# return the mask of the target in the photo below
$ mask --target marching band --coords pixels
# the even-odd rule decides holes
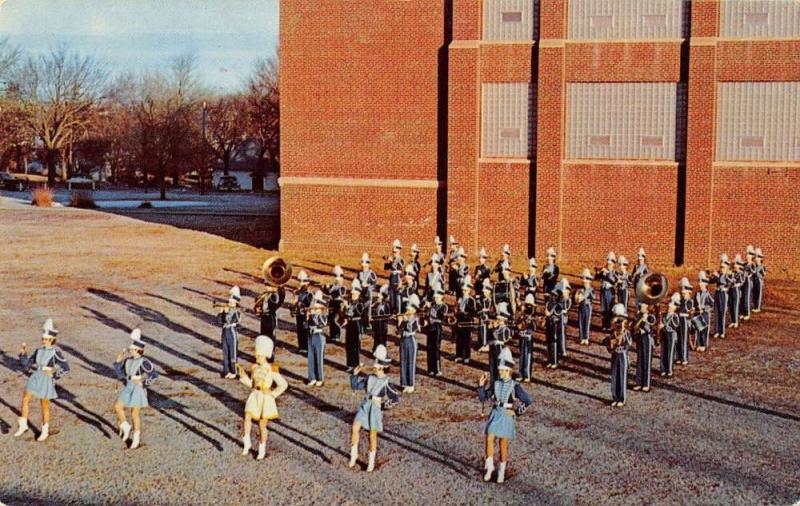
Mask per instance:
[[[353,390],[367,391],[352,425],[350,468],[357,462],[360,429],[369,431],[368,471],[374,470],[378,433],[383,430],[383,411],[400,400],[387,377],[390,323],[394,321],[400,360],[399,382],[403,394],[415,393],[418,334],[427,335],[427,373],[435,378],[443,375],[441,346],[448,332],[455,342],[455,363],[469,364],[473,351],[488,354],[478,389],[480,401],[494,403],[486,428],[485,479],[490,480],[494,471],[494,439],[500,440],[500,458],[496,481],[503,482],[509,442],[516,434],[514,418],[531,405],[531,397],[512,376],[516,365],[518,382],[532,382],[536,332],[544,331],[548,368],[556,368],[567,356],[570,313],[575,311],[579,344],[591,343],[593,307],[597,300],[610,361],[611,406],[621,407],[625,405],[630,350],[636,350],[634,391],[649,392],[654,348],[659,350],[660,375],[669,379],[674,373],[674,364],[688,365],[690,351],[706,352],[711,337],[725,339],[726,332],[762,310],[766,270],[762,249],[748,245],[745,258],[721,254],[719,270],[698,272],[697,291],[686,276],[680,280],[678,291],[670,295],[666,276],[650,270],[643,247],[638,250],[636,264],[630,272],[626,258],[609,251],[604,268],[582,269],[574,294],[567,278],[560,274],[555,247],[547,248],[547,262],[540,275],[535,257],[529,259],[526,273],[514,278],[511,268],[511,249],[506,243],[493,270],[486,264],[489,258],[483,247],[471,276],[464,249],[452,235],[446,258],[438,236],[430,260],[421,266],[416,243],[407,264],[402,256],[400,239],[392,242],[391,255],[383,257],[389,283],[381,285],[365,251],[348,290],[342,266],[333,267],[334,282],[312,290],[309,275],[301,270],[296,274],[297,290],[287,287],[293,276],[291,264],[274,256],[262,268],[266,285],[255,301],[254,312],[260,319],[260,334],[255,341],[257,362],[246,371],[237,361],[241,293],[238,286],[231,287],[227,303],[214,303],[221,332],[222,376],[238,380],[251,389],[244,411],[243,454],[249,454],[251,421],[258,421],[261,435],[257,459],[265,458],[268,421],[278,417],[275,401],[288,387],[274,362],[274,348],[277,343],[278,311],[290,295],[290,315],[295,319],[298,352],[307,355],[307,387],[323,387],[326,338],[337,342],[344,329],[347,366]],[[113,368],[125,385],[114,406],[123,441],[133,433],[131,449],[140,445],[140,409],[148,406],[146,389],[157,375],[152,363],[143,357],[145,347],[138,329],[132,331],[130,348],[119,355]],[[70,369],[63,353],[55,344],[57,333],[50,318],[44,326],[43,345],[28,357],[24,343],[19,357],[24,369],[34,371],[26,384],[16,437],[28,430],[28,405],[32,396],[41,400],[43,424],[38,441],[48,438],[49,417],[48,400],[57,398],[55,382]],[[372,375],[360,375],[363,367],[361,340],[372,332]],[[634,289],[634,317],[629,317],[630,289]],[[132,410],[133,426],[127,422],[125,408]],[[514,360],[511,347],[516,341],[518,361]],[[452,293],[452,306],[444,298]]]

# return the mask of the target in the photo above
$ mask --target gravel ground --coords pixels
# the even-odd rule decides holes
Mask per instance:
[[[487,357],[479,354],[475,366],[453,364],[453,342],[445,342],[445,378],[419,377],[419,389],[386,415],[386,431],[381,437],[376,472],[347,469],[349,426],[362,395],[350,392],[340,344],[327,346],[326,386],[312,389],[304,387],[305,358],[296,353],[293,325],[283,313],[277,358],[291,387],[278,402],[281,419],[271,425],[268,458],[262,462],[240,455],[240,418],[247,392],[240,383],[220,378],[219,330],[212,321],[211,299],[224,297],[230,284],[240,284],[247,309],[258,286],[258,268],[268,252],[207,234],[146,223],[114,215],[73,209],[37,209],[5,203],[0,197],[0,277],[0,467],[0,500],[6,504],[69,503],[161,504],[284,503],[485,504],[500,501],[517,504],[721,503],[728,504],[788,504],[800,499],[800,360],[798,298],[800,282],[770,280],[767,309],[703,355],[694,354],[671,382],[657,379],[650,395],[631,391],[624,409],[609,408],[608,355],[596,334],[590,347],[577,347],[571,326],[570,353],[563,369],[545,371],[542,335],[537,338],[533,409],[518,419],[518,439],[512,444],[508,481],[502,485],[481,482],[484,414],[474,388]],[[53,316],[73,371],[60,382],[52,425],[59,432],[41,444],[30,435],[12,438],[25,378],[17,371],[16,356],[20,342],[38,343],[42,321]],[[163,375],[149,392],[153,407],[143,417],[143,447],[128,451],[117,437],[112,407],[119,384],[112,378],[111,365],[134,325],[143,329],[149,356]],[[249,314],[244,321],[240,362],[250,363],[257,321]],[[311,272],[330,272],[329,261],[293,259]],[[39,428],[39,407],[31,404],[32,426]],[[418,365],[424,370],[424,336]],[[362,464],[366,459],[366,437],[362,439]],[[389,355],[399,356],[393,343]],[[396,382],[398,369],[389,372]]]

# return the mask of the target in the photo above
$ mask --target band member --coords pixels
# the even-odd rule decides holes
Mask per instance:
[[[744,267],[745,263],[742,259],[740,254],[736,254],[735,261],[733,266],[732,281],[729,292],[729,302],[731,317],[731,322],[727,327],[738,328],[739,324],[741,292],[745,279]]]
[[[744,275],[744,279],[741,291],[740,312],[742,320],[749,320],[752,306],[753,279],[756,271],[755,256],[755,250],[752,245],[748,245],[746,249],[746,261],[743,269]]]
[[[420,278],[421,270],[421,264],[419,260],[420,255],[420,251],[416,243],[412,243],[410,250],[410,255],[409,260],[407,265],[411,266],[413,268],[414,276],[414,282],[415,286],[419,287]]]
[[[618,261],[620,269],[617,275],[616,298],[616,302],[623,304],[627,311],[629,298],[629,289],[632,283],[628,268],[629,262],[624,256],[620,256]]]
[[[705,352],[709,344],[709,339],[711,319],[711,313],[714,303],[714,298],[708,290],[708,285],[710,281],[707,276],[705,271],[699,271],[698,280],[699,289],[694,298],[694,302],[695,310],[701,314],[706,328],[697,332],[697,351]]]
[[[441,359],[441,350],[442,330],[443,322],[450,310],[449,306],[443,302],[444,293],[438,290],[434,295],[434,301],[428,309],[427,320],[427,362],[428,374],[432,376],[442,376]]]
[[[436,256],[436,263],[438,267],[439,273],[443,275],[443,267],[446,261],[446,257],[443,251],[443,244],[439,236],[436,236],[434,240],[434,252],[432,256]]]
[[[559,267],[556,263],[556,251],[554,247],[548,247],[547,252],[547,264],[542,272],[543,292],[545,296],[549,296],[554,290],[560,275],[560,271]]]
[[[309,329],[310,336],[308,353],[307,354],[307,386],[322,386],[324,381],[324,364],[325,342],[324,328],[328,323],[329,316],[326,310],[326,305],[321,291],[317,291],[314,295],[312,305],[308,313]]]
[[[546,298],[544,314],[545,318],[545,337],[547,350],[548,362],[546,368],[558,368],[559,346],[558,334],[557,329],[559,325],[558,322],[561,318],[561,312],[556,309],[559,299],[557,291],[555,287],[552,292],[546,294]]]
[[[491,340],[489,344],[489,370],[490,384],[493,384],[498,378],[498,371],[499,359],[501,350],[507,346],[512,337],[510,328],[506,325],[511,316],[507,303],[502,302],[496,305],[496,315],[493,327],[491,331]]]
[[[730,270],[730,262],[727,254],[722,253],[720,257],[720,270],[712,275],[711,280],[716,286],[716,290],[714,296],[714,320],[715,324],[714,331],[714,337],[724,339],[726,330],[726,322],[728,307],[728,293],[732,280]]]
[[[426,278],[425,298],[427,302],[433,302],[433,294],[437,291],[444,291],[445,289],[443,276],[440,262],[441,258],[440,255],[434,253],[431,258],[430,262],[431,266],[431,270],[427,273]]]
[[[362,330],[361,325],[363,311],[365,310],[364,305],[360,302],[362,288],[358,279],[354,279],[351,284],[351,300],[344,306],[344,310],[346,318],[345,333],[346,364],[349,372],[362,364],[360,359],[361,341],[361,334]]]
[[[237,360],[238,350],[238,334],[237,327],[241,320],[241,316],[238,308],[241,298],[239,286],[233,286],[229,292],[230,297],[227,305],[220,307],[218,311],[218,321],[222,328],[221,342],[223,358],[223,368],[222,375],[227,379],[236,379],[236,374],[235,364]]]
[[[335,316],[341,311],[342,304],[346,297],[347,291],[344,278],[344,272],[340,265],[336,265],[333,270],[335,278],[333,283],[324,286],[323,292],[330,297],[330,302],[328,305],[328,314],[326,319],[329,327],[329,340],[332,342],[338,342],[341,338],[341,329],[336,322]]]
[[[572,300],[570,297],[571,288],[567,279],[563,277],[555,289],[557,291],[555,311],[558,317],[555,321],[555,329],[558,345],[558,353],[563,357],[567,357],[566,340],[566,335],[568,323],[568,314],[572,304]]]
[[[580,345],[589,345],[592,310],[592,306],[595,294],[592,284],[593,277],[589,268],[584,268],[582,272],[582,277],[583,287],[576,292],[575,299],[578,306],[579,320],[578,324],[579,328]]]
[[[389,305],[386,299],[388,295],[388,285],[382,285],[378,291],[377,301],[374,305],[373,312],[374,318],[372,325],[374,332],[374,337],[373,354],[378,345],[386,346],[388,337],[388,327],[389,323],[388,318],[391,314]]]
[[[647,275],[650,271],[646,261],[646,254],[644,248],[639,247],[637,258],[637,263],[635,266],[631,275],[631,283],[634,288],[634,292],[636,293],[636,303],[638,308],[641,301],[639,295],[635,288],[638,284],[639,280]]]
[[[412,294],[409,299],[407,308],[405,313],[398,317],[398,326],[397,330],[401,337],[400,341],[401,377],[401,384],[404,393],[413,393],[415,389],[416,361],[418,346],[416,335],[420,330],[420,324],[416,313],[420,306],[420,300],[416,294]]]
[[[279,372],[279,366],[273,363],[274,342],[266,336],[260,334],[255,341],[255,357],[256,361],[247,372],[241,365],[237,364],[240,382],[251,390],[245,405],[243,424],[243,446],[242,455],[248,455],[251,448],[251,434],[252,421],[258,421],[260,437],[257,460],[264,460],[266,453],[266,447],[268,439],[267,422],[279,418],[275,400],[288,389],[288,383]],[[324,345],[324,337],[320,342]],[[326,317],[325,313],[318,316]],[[314,338],[312,333],[312,347]]]
[[[19,360],[24,373],[33,370],[26,383],[21,405],[18,421],[18,429],[13,436],[18,437],[28,430],[29,406],[31,398],[39,399],[42,413],[42,426],[38,441],[45,441],[49,435],[50,411],[50,400],[58,398],[55,386],[56,381],[69,372],[70,369],[62,350],[55,345],[58,332],[55,328],[52,319],[48,318],[43,326],[42,346],[38,348],[28,357],[26,343],[22,343],[19,356]]]
[[[254,308],[256,315],[260,317],[260,331],[262,335],[266,335],[275,339],[278,326],[277,323],[277,312],[282,306],[285,299],[286,291],[281,287],[266,285],[264,290],[257,300]]]
[[[760,247],[755,247],[755,263],[756,265],[753,280],[753,312],[756,313],[761,312],[763,308],[764,282],[767,270],[764,261],[764,255]]]
[[[307,309],[311,306],[313,295],[309,290],[310,280],[306,272],[302,270],[298,272],[297,278],[299,283],[299,287],[295,293],[292,308],[295,319],[299,353],[306,353],[308,348],[308,328]]]
[[[485,279],[490,279],[491,275],[491,271],[489,267],[486,263],[488,259],[488,256],[485,249],[481,247],[479,254],[479,261],[478,265],[476,265],[473,278],[476,286],[481,287]]]
[[[509,313],[513,315],[515,306],[514,298],[514,290],[511,278],[511,268],[509,262],[503,262],[500,268],[500,272],[498,276],[498,280],[493,287],[492,302],[496,308],[499,303],[504,303],[508,304]]]
[[[521,288],[524,290],[523,294],[523,298],[527,298],[528,295],[533,294],[534,298],[539,285],[538,266],[535,257],[530,257],[528,265],[528,273],[522,277],[520,284]]]
[[[123,442],[127,441],[133,428],[131,449],[137,449],[140,443],[141,427],[140,413],[142,408],[148,407],[148,398],[146,389],[158,376],[151,362],[144,357],[145,344],[141,340],[141,330],[133,329],[130,335],[131,342],[127,351],[123,350],[117,357],[114,367],[117,378],[125,382],[125,386],[120,392],[114,405],[114,409],[117,416],[121,437]],[[132,425],[127,422],[125,408],[131,409]]]
[[[494,307],[492,300],[493,288],[489,278],[485,278],[482,283],[480,295],[475,299],[476,311],[476,315],[478,319],[478,339],[479,351],[484,352],[488,352],[489,334],[489,323],[491,314]]]
[[[515,421],[514,417],[523,413],[533,403],[530,395],[515,381],[510,377],[514,362],[509,349],[505,347],[497,364],[499,376],[495,381],[488,381],[487,375],[483,374],[479,381],[478,395],[481,402],[493,401],[493,406],[485,430],[486,439],[485,452],[485,470],[484,481],[490,481],[494,470],[494,441],[496,437],[499,441],[500,457],[497,475],[497,483],[504,483],[509,441],[515,439],[516,434]]]
[[[377,434],[383,431],[383,409],[389,409],[401,399],[398,394],[391,386],[385,373],[391,363],[384,345],[379,345],[376,349],[374,355],[375,359],[373,365],[374,373],[367,376],[360,375],[358,370],[353,373],[350,378],[352,390],[366,390],[366,396],[361,404],[352,424],[351,437],[351,448],[349,465],[350,469],[356,465],[358,458],[358,450],[360,431],[363,428],[369,432],[369,448],[367,472],[374,471],[377,448]]]
[[[417,287],[414,276],[414,267],[408,264],[405,268],[405,273],[402,284],[399,290],[400,298],[400,311],[401,313],[405,312],[409,300],[412,295],[418,295]]]
[[[652,364],[654,341],[653,333],[656,323],[656,317],[649,312],[649,306],[644,303],[640,303],[639,308],[633,328],[634,337],[636,341],[637,360],[634,390],[650,391]]]
[[[473,286],[472,287],[471,279],[468,274],[462,282],[461,295],[457,301],[456,322],[455,334],[456,338],[456,355],[455,362],[461,362],[468,364],[471,358],[471,339],[473,319],[476,315],[478,304],[475,299],[471,294]]]
[[[519,373],[523,382],[530,382],[532,377],[533,359],[533,337],[536,329],[535,308],[535,301],[534,294],[530,293],[524,297],[524,305],[518,316],[518,331],[520,355],[519,364]]]
[[[399,313],[401,304],[399,291],[405,264],[401,254],[402,247],[399,239],[394,239],[392,247],[393,251],[391,257],[386,258],[383,268],[389,271],[389,304],[393,313]]]
[[[623,305],[618,303],[613,306],[612,311],[614,328],[611,335],[608,340],[608,349],[611,355],[611,375],[610,380],[612,401],[611,406],[621,407],[625,404],[627,384],[628,351],[632,343],[630,332],[627,327],[627,310]]]
[[[678,310],[679,321],[678,334],[678,362],[682,365],[687,365],[688,361],[690,345],[689,343],[691,327],[691,318],[694,308],[694,302],[692,292],[693,288],[688,279],[684,276],[680,281],[680,300]]]
[[[660,364],[661,376],[672,377],[677,336],[680,325],[679,317],[677,311],[680,304],[680,295],[675,292],[672,296],[668,305],[668,311],[663,316],[658,328],[661,332],[661,343]]]
[[[498,280],[503,278],[502,277],[503,270],[507,268],[510,272],[511,268],[511,250],[509,244],[504,244],[501,250],[501,257],[496,264],[493,272],[498,274]]]
[[[457,288],[453,288],[454,295],[460,293],[460,290],[463,285],[463,281],[465,277],[469,276],[469,267],[466,262],[467,256],[462,246],[458,250],[458,255],[457,260],[455,265]]]
[[[368,253],[364,252],[361,258],[361,270],[358,274],[357,278],[361,284],[362,290],[362,302],[366,305],[366,310],[362,320],[362,328],[369,329],[371,325],[372,313],[372,304],[373,294],[376,288],[378,279],[376,274],[371,268],[371,263]]]
[[[607,257],[606,267],[596,272],[596,279],[601,280],[600,305],[600,311],[602,315],[602,327],[603,331],[611,331],[610,327],[612,316],[612,309],[614,305],[615,291],[617,280],[617,274],[615,269],[616,261],[616,255],[610,251]]]
[[[452,234],[450,237],[450,250],[448,256],[448,284],[447,288],[449,293],[456,294],[459,287],[458,279],[457,264],[459,256],[459,243]]]

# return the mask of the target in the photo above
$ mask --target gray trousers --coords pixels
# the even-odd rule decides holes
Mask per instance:
[[[729,292],[730,299],[731,321],[732,323],[737,324],[739,323],[739,310],[741,291],[741,287],[732,287]]]
[[[627,385],[627,376],[628,360],[626,352],[617,353],[616,351],[612,353],[611,374],[611,389],[612,401],[617,402],[625,402],[625,398]]]
[[[688,317],[680,316],[679,319],[680,325],[678,331],[678,347],[679,361],[684,362],[688,362],[689,356],[689,341],[690,325]]]
[[[592,312],[592,308],[591,304],[586,304],[581,304],[579,311],[579,337],[581,341],[588,341],[589,339]]]
[[[533,345],[532,336],[520,335],[519,340],[520,353],[519,362],[519,374],[524,379],[531,379],[532,375],[532,367],[533,363],[532,359],[533,349]]]
[[[661,343],[660,366],[661,371],[669,375],[673,374],[673,367],[675,351],[676,337],[676,333],[670,332],[665,332],[662,337]]]
[[[418,344],[415,336],[411,335],[403,335],[400,342],[400,384],[404,387],[413,387],[415,384],[415,375]]]
[[[324,360],[325,338],[324,333],[315,333],[311,336],[307,353],[308,375],[308,381],[324,381]]]
[[[715,323],[715,328],[714,333],[720,335],[725,334],[726,330],[726,321],[728,306],[728,293],[720,290],[715,293],[715,309],[714,313]]]
[[[701,332],[697,332],[697,345],[703,347],[708,347],[709,343],[710,325],[711,313],[704,311],[702,314],[703,319],[706,324],[706,328]]]
[[[223,364],[223,375],[231,374],[237,374],[236,367],[238,347],[238,335],[235,329],[231,327],[223,329],[222,340]]]
[[[637,353],[636,376],[636,385],[643,387],[650,387],[651,379],[653,340],[649,333],[637,334]]]

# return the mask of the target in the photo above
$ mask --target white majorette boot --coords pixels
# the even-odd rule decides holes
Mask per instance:
[[[374,470],[376,457],[376,451],[370,451],[368,455],[368,463],[367,472],[371,472]]]
[[[505,476],[506,463],[504,462],[500,462],[498,468],[497,479],[497,483],[503,483],[504,481]]]
[[[126,420],[119,425],[120,429],[120,435],[123,441],[127,441],[129,439],[130,433],[132,426]]]
[[[485,468],[486,472],[484,476],[484,481],[490,481],[491,479],[492,474],[494,470],[494,464],[493,457],[487,457],[485,461]]]
[[[130,449],[137,449],[140,443],[140,431],[135,431],[134,433],[133,431],[132,441],[132,445],[131,443]]]
[[[28,430],[28,422],[26,418],[22,417],[18,418],[18,424],[19,426],[17,431],[15,432],[14,437],[18,437]]]
[[[249,435],[245,435],[244,437],[243,435],[243,449],[242,454],[243,456],[248,454],[251,448],[251,439]]]
[[[48,438],[49,434],[49,425],[47,424],[43,424],[41,429],[41,433],[37,439],[37,441],[44,441]]]
[[[348,466],[349,467],[351,468],[355,466],[358,458],[358,446],[353,446],[351,447],[350,456],[350,460]]]
[[[265,458],[266,452],[266,443],[259,443],[257,458],[257,460],[262,460]]]

